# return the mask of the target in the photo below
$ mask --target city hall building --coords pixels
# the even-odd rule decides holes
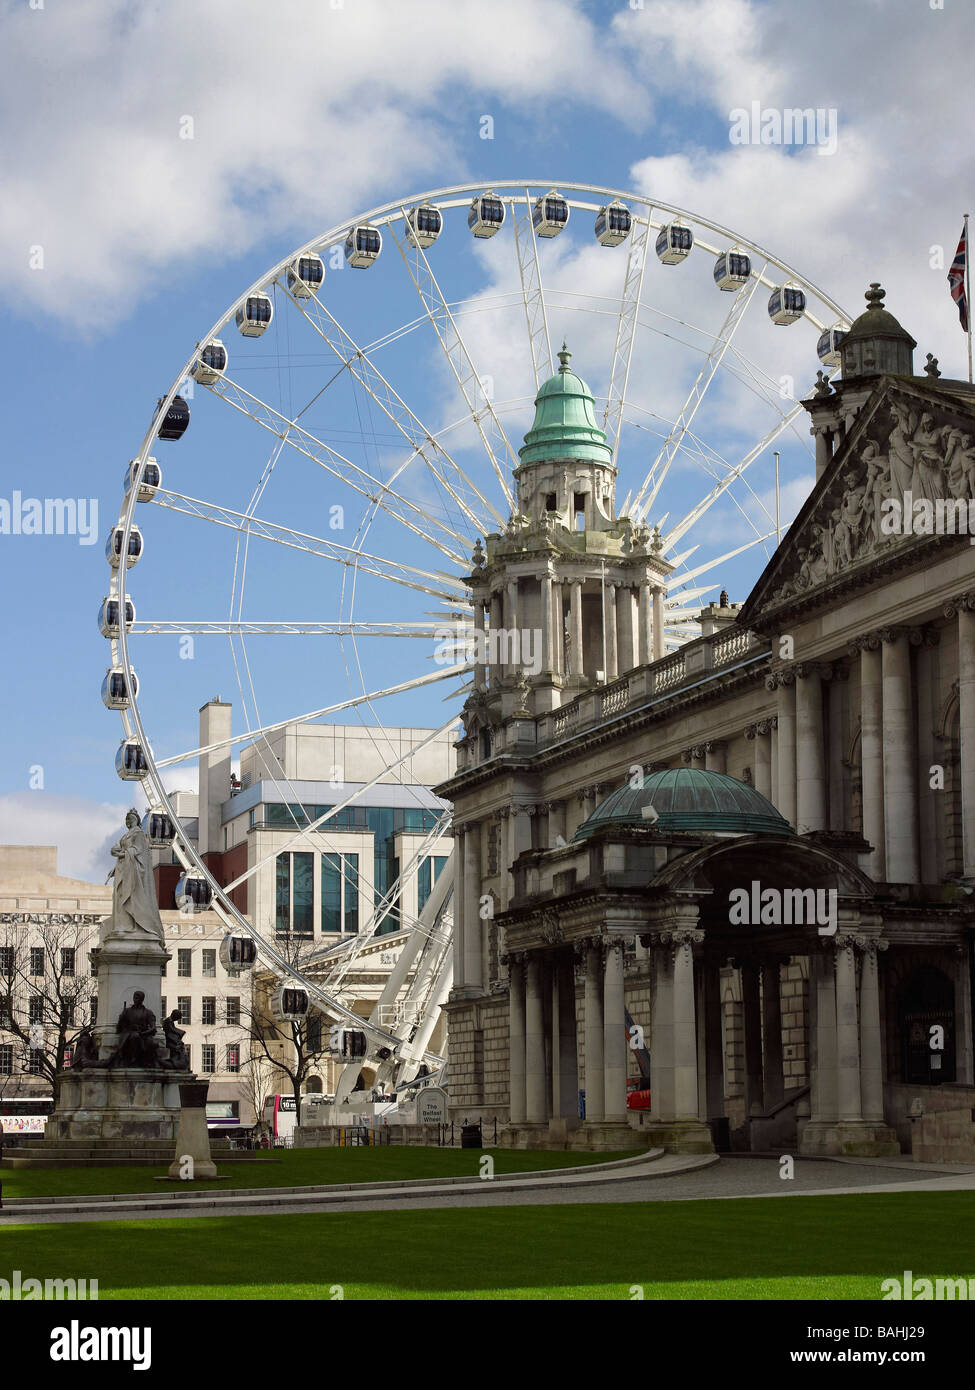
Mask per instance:
[[[670,653],[664,645],[664,591],[669,570],[656,535],[615,514],[615,466],[588,387],[567,365],[542,385],[516,474],[517,512],[506,529],[477,544],[468,581],[485,654],[497,628],[541,632],[541,670],[478,661],[454,774],[435,789],[455,805],[455,984],[447,1005],[451,1110],[456,1118],[500,1119],[507,1143],[619,1147],[641,1138],[677,1151],[740,1149],[885,1155],[911,1150],[911,1112],[944,1096],[944,1084],[973,1086],[971,941],[975,916],[975,557],[964,522],[975,494],[975,388],[939,377],[936,362],[914,375],[914,341],[887,310],[876,286],[842,344],[842,378],[820,384],[806,404],[816,445],[816,484],[745,603],[713,603],[700,614],[701,636]],[[627,1111],[627,1093],[650,1090],[650,1110]]]

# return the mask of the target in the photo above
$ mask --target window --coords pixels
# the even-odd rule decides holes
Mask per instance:
[[[233,996],[226,999],[226,1021],[228,1025],[239,1025],[240,1021],[240,997]]]
[[[204,978],[214,978],[216,975],[216,966],[217,952],[213,949],[204,949],[202,952],[202,974]]]
[[[202,1054],[201,1071],[205,1074],[212,1074],[215,1070],[215,1057],[216,1049],[214,1045],[210,1044],[202,1044]]]
[[[189,978],[192,974],[192,953],[191,949],[179,948],[177,954],[178,968],[177,972],[179,977],[184,978]]]
[[[97,996],[93,996],[90,1003],[90,1014],[89,1023],[93,1026],[97,1023],[98,1007],[98,1000]]]
[[[306,1051],[316,1053],[322,1050],[322,1017],[318,1014],[308,1016],[306,1038]]]
[[[167,1001],[164,995],[161,999],[161,1014],[163,1018],[168,1017],[167,1005]]]
[[[61,972],[62,976],[74,976],[75,972],[75,952],[74,948],[61,948]]]
[[[276,860],[276,892],[275,896],[276,914],[275,925],[277,935],[287,935],[290,928],[290,856],[286,854],[279,854]]]
[[[4,1044],[0,1046],[0,1075],[11,1075],[13,1071],[13,1045]]]
[[[31,947],[29,953],[29,972],[32,977],[39,977],[44,975],[44,950],[40,947]]]
[[[178,1023],[189,1025],[191,1022],[191,998],[183,995],[177,998],[177,1005],[179,1012]]]
[[[239,1044],[229,1044],[226,1050],[226,1070],[230,1073],[239,1073],[240,1069],[240,1048]]]
[[[14,969],[14,948],[11,946],[4,946],[0,948],[0,975],[7,977],[12,976]]]
[[[44,997],[40,995],[34,995],[29,1000],[29,1023],[42,1023],[44,1019]]]
[[[30,1075],[38,1076],[43,1075],[43,1068],[44,1054],[42,1050],[31,1048],[28,1055],[28,1063],[27,1070]]]
[[[211,1026],[216,1024],[216,997],[204,997],[202,1001],[202,1014],[201,1023],[206,1026]]]
[[[278,935],[312,936],[314,928],[314,854],[306,852],[278,855],[276,863],[276,931]]]
[[[73,1063],[73,1049],[67,1046],[64,1050],[62,1064],[62,1069],[69,1069]]]
[[[63,1013],[63,1019],[66,1027],[73,1027],[75,1024],[75,1009],[76,1005],[74,999],[64,1000],[62,1005]]]
[[[0,996],[0,1029],[5,1023],[9,1023],[12,1017],[12,1011],[11,996],[6,993]]]
[[[418,869],[418,912],[422,912],[429,898],[433,885],[438,879],[443,868],[447,861],[445,856],[427,856],[422,859]]]
[[[322,910],[321,931],[332,933],[357,933],[359,924],[359,905],[358,854],[327,853],[322,855]]]
[[[90,969],[90,973],[91,977],[97,977],[97,964],[93,956],[89,955]]]

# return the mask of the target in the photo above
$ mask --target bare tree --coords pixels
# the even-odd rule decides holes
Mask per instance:
[[[48,920],[5,927],[6,937],[0,940],[0,1041],[10,1038],[20,1046],[21,1071],[47,1079],[57,1104],[60,1080],[70,1036],[90,1020],[91,1006],[96,994],[96,982],[91,973],[90,952],[97,943],[97,929],[87,923],[81,924],[53,915]]]
[[[256,978],[250,1001],[241,1003],[239,1028],[250,1044],[247,1062],[253,1090],[266,1083],[275,1075],[268,1068],[268,1064],[289,1082],[295,1103],[296,1120],[300,1122],[301,1097],[306,1083],[332,1057],[330,1021],[323,1015],[310,1009],[304,1016],[286,1020],[275,1019],[272,1012],[272,1000],[280,982],[271,974]],[[279,938],[276,943],[288,962],[303,974],[314,947],[306,938]],[[266,1092],[255,1095],[255,1108],[259,1114]]]

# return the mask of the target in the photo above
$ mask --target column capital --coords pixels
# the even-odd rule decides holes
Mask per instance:
[[[911,645],[916,646],[934,647],[940,643],[940,632],[934,627],[926,625],[909,628],[908,634]]]
[[[500,958],[500,963],[509,967],[513,966],[518,967],[524,964],[526,959],[527,953],[523,951],[506,951],[501,953]]]
[[[852,638],[848,643],[848,650],[850,657],[855,656],[866,650],[873,651],[879,649],[881,641],[878,631],[871,631]]]
[[[709,740],[704,744],[704,748],[707,753],[712,753],[719,752],[726,749],[727,745],[726,741],[720,740]]]
[[[883,644],[892,644],[897,642],[908,635],[908,629],[904,626],[895,625],[884,627],[877,630],[877,635]]]
[[[766,689],[771,690],[781,687],[792,685],[795,680],[797,667],[793,665],[786,665],[766,677]]]
[[[818,677],[822,680],[827,681],[833,677],[833,666],[830,662],[808,661],[795,663],[794,669],[795,675],[801,679],[812,677]]]
[[[889,943],[886,939],[867,935],[860,933],[853,933],[850,938],[856,948],[862,955],[875,957],[888,949]]]
[[[975,610],[975,590],[970,590],[954,597],[945,604],[943,608],[944,617],[949,618],[954,616],[961,610]]]

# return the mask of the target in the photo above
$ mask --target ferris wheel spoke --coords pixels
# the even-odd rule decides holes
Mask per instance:
[[[647,255],[652,209],[648,208],[646,218],[633,218],[617,324],[617,329],[603,421],[607,442],[614,450],[614,458],[618,466],[618,456],[622,409],[626,394],[634,344]]]
[[[693,570],[682,572],[679,577],[681,582],[688,582],[702,575],[706,574],[719,565],[723,564],[752,548],[770,539],[775,533],[774,529],[764,535],[758,535],[720,556],[712,558],[698,566]]]
[[[389,230],[423,305],[469,411],[508,506],[513,506],[513,499],[498,453],[502,454],[511,469],[517,468],[519,461],[509,442],[483,385],[483,377],[478,371],[422,247],[409,247],[405,237],[401,240],[391,225]]]
[[[434,639],[442,633],[442,624],[415,622],[365,622],[337,621],[333,622],[289,620],[265,621],[234,619],[209,621],[205,620],[146,620],[133,621],[131,633],[142,636],[184,636],[257,636],[272,635],[380,637]]]
[[[377,505],[414,533],[460,564],[467,558],[418,524],[417,518],[466,547],[467,538],[394,489],[327,445],[294,420],[290,420],[265,402],[225,376],[206,387],[210,392],[233,407],[291,447]]]
[[[463,598],[464,588],[463,581],[443,571],[429,571],[374,555],[292,529],[250,514],[244,514],[174,492],[160,490],[152,500],[153,504],[291,548],[320,556],[449,601],[455,597]],[[450,586],[450,590],[432,587],[420,579]]]
[[[778,437],[798,415],[803,406],[798,405],[771,428],[771,429],[728,473],[696,506],[663,537],[662,553],[666,553],[714,503]]]
[[[294,305],[332,350],[395,427],[472,524],[479,535],[486,530],[485,511],[502,525],[503,517],[418,418],[379,370],[371,359],[314,293],[302,300],[289,296]],[[464,539],[458,532],[451,532],[459,541]]]
[[[759,278],[752,277],[736,293],[728,314],[667,438],[662,446],[632,504],[632,512],[646,511],[651,508],[669,471],[674,458],[682,446],[684,437],[700,406],[760,282]]]
[[[536,390],[540,387],[543,381],[554,374],[554,365],[533,215],[533,208],[528,188],[524,192],[524,211],[519,213],[515,204],[512,205],[512,224]]]
[[[260,738],[289,726],[308,723],[325,716],[356,707],[373,700],[378,700],[453,678],[473,670],[473,663],[464,662],[445,667],[439,671],[419,676],[393,686],[352,697],[325,707],[259,727],[164,759],[155,759],[155,767],[160,768],[171,766],[239,744],[253,738]]]

